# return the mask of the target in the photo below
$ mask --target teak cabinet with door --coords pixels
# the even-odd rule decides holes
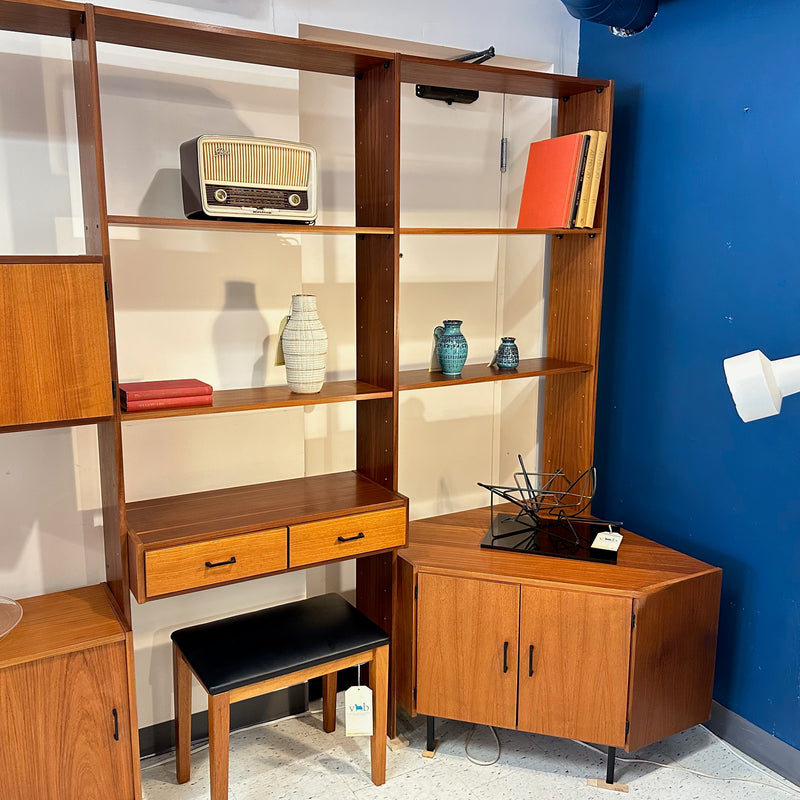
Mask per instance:
[[[411,712],[581,740],[633,750],[707,720],[710,716],[721,581],[721,570],[625,531],[617,565],[580,562],[526,553],[509,553],[483,550],[479,544],[489,524],[489,508],[411,522],[408,548],[399,552],[399,638],[395,642],[399,671],[399,703]]]
[[[22,620],[0,651],[0,797],[9,800],[131,800],[140,795],[138,751],[131,742],[136,719],[135,701],[130,690],[133,678],[132,635],[125,631],[113,608],[113,602],[104,584],[24,599]]]

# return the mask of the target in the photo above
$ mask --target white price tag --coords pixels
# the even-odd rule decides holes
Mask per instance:
[[[282,335],[290,317],[287,314],[280,322],[278,334],[278,344],[275,357],[275,366],[285,366],[285,361],[282,343]]]
[[[592,548],[617,552],[623,537],[621,534],[610,530],[608,531],[598,533],[591,545]]]
[[[372,690],[366,686],[354,686],[346,690],[344,694],[345,708],[345,736],[371,736],[373,732],[373,707]]]

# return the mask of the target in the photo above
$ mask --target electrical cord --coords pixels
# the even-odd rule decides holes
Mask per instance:
[[[677,764],[667,764],[639,758],[626,758],[616,757],[616,762],[636,764],[647,764],[665,768],[688,772],[698,776],[715,780],[753,783],[800,796],[800,790],[789,786],[746,778],[717,776],[705,773]],[[743,758],[718,737],[716,737],[731,753],[749,766],[754,768],[772,779],[771,775],[751,762]],[[571,740],[603,756],[608,755],[595,746],[576,740]]]
[[[489,766],[494,764],[499,760],[501,752],[501,747],[498,735],[494,727],[492,726],[487,726],[493,735],[497,745],[497,754],[491,761],[485,761],[477,760],[470,755],[468,751],[468,747],[474,733],[478,726],[476,724],[472,726],[466,738],[464,748],[468,760],[477,765],[482,766]]]

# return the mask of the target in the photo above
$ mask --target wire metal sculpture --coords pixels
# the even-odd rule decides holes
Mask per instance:
[[[603,520],[584,514],[590,506],[596,490],[596,469],[592,465],[573,481],[560,469],[551,473],[527,471],[522,456],[518,455],[521,471],[514,473],[515,486],[490,485],[478,482],[478,485],[490,491],[492,524],[483,543],[483,547],[539,552],[543,554],[577,558],[589,558],[591,540],[580,534],[592,535],[606,528],[619,528],[619,524]],[[494,506],[496,499],[517,506],[516,514],[495,514]]]

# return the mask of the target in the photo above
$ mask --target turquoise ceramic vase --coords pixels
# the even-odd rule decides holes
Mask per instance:
[[[436,343],[436,350],[444,375],[459,375],[466,361],[468,350],[467,342],[460,328],[462,320],[444,320],[442,325],[437,326],[434,330],[434,336]]]
[[[516,369],[519,364],[519,353],[514,337],[502,337],[497,353],[496,362],[497,369],[506,370]]]

